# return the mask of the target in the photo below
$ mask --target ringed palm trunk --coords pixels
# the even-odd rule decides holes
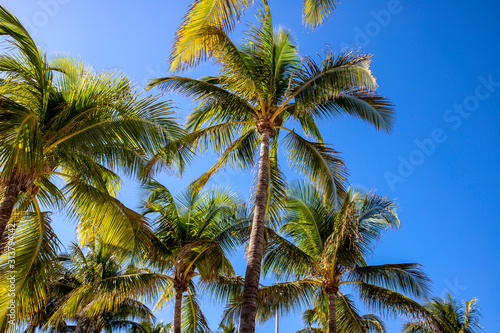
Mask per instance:
[[[242,307],[240,319],[240,333],[255,333],[255,320],[257,308],[257,297],[259,285],[261,268],[261,263],[263,255],[263,248],[265,224],[266,213],[267,193],[269,182],[269,146],[271,130],[264,130],[261,134],[261,142],[259,164],[258,175],[256,189],[255,209],[253,219],[249,244],[247,265],[242,300]]]
[[[5,190],[4,196],[0,204],[0,244],[2,244],[4,239],[6,227],[11,217],[18,195],[20,191],[20,186],[15,183],[10,183]],[[0,253],[4,252],[0,247]]]
[[[182,305],[183,291],[179,289],[176,288],[174,312],[174,333],[181,333],[181,317]]]
[[[336,312],[336,297],[337,299],[336,292],[329,291],[331,292],[328,292],[329,308],[329,328],[328,332],[331,333],[337,333]]]

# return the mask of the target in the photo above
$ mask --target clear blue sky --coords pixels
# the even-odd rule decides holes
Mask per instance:
[[[499,55],[500,3],[490,0],[473,3],[469,1],[344,0],[328,23],[316,31],[309,32],[301,26],[301,0],[269,0],[275,23],[289,26],[298,38],[302,55],[311,55],[322,50],[325,43],[336,47],[352,45],[375,55],[372,68],[378,79],[381,92],[393,100],[397,107],[397,122],[394,132],[389,135],[376,131],[358,120],[342,119],[321,124],[326,140],[342,153],[350,170],[350,182],[398,199],[403,226],[401,230],[389,232],[376,249],[371,263],[420,262],[433,281],[435,294],[441,295],[448,289],[454,298],[464,299],[479,298],[485,331],[493,331],[500,326],[498,312],[500,260],[499,225],[499,188],[500,70],[497,64]],[[51,52],[66,52],[80,57],[98,69],[117,68],[126,72],[141,86],[150,78],[166,74],[166,61],[175,31],[187,8],[188,1],[150,0],[143,1],[53,0],[3,0],[2,4],[15,13],[27,26],[39,45]],[[183,180],[163,176],[159,179],[176,192],[210,165],[210,158],[205,157],[192,167]],[[216,179],[216,184],[230,184],[247,197],[251,176],[230,172]],[[136,207],[141,194],[136,184],[127,183],[121,197],[129,206]],[[67,244],[73,237],[75,224],[69,224],[58,217],[55,224],[62,241]],[[165,95],[174,100],[181,117],[185,117],[192,106],[191,102],[174,95]],[[298,314],[282,320],[282,332],[293,332],[301,326]],[[208,65],[188,73],[194,77],[214,73],[215,69]],[[219,315],[213,306],[204,306],[214,328]],[[389,332],[400,332],[400,322],[389,320]],[[244,273],[244,259],[238,258],[236,265],[239,273]],[[273,332],[273,323],[258,328],[258,332]],[[170,320],[170,313],[166,311],[159,314],[160,319]],[[297,176],[289,172],[289,179]]]

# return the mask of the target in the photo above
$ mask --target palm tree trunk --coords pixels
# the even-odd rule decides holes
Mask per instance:
[[[79,316],[77,322],[76,329],[75,327],[74,333],[79,333],[83,322],[84,317],[83,314]]]
[[[256,189],[255,209],[253,218],[250,238],[248,252],[248,256],[244,287],[242,298],[242,309],[240,319],[240,333],[255,333],[255,321],[257,306],[257,297],[259,286],[264,237],[267,199],[267,191],[269,183],[269,146],[271,130],[264,130],[261,134],[261,144],[258,174]]]
[[[5,231],[8,223],[11,217],[18,195],[20,191],[20,186],[15,183],[11,183],[6,187],[3,199],[0,203],[0,244],[2,243],[5,235]],[[2,251],[0,248],[0,254]]]
[[[328,293],[329,305],[329,333],[337,333],[336,312],[336,292],[330,292]]]
[[[183,292],[180,290],[176,290],[175,300],[174,315],[174,333],[181,333],[181,316],[182,304]]]

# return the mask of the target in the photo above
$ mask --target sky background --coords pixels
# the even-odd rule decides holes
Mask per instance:
[[[338,49],[346,46],[359,48],[374,55],[372,69],[378,80],[381,93],[395,102],[397,113],[396,127],[390,135],[375,130],[357,119],[340,118],[320,124],[324,139],[343,155],[349,170],[351,183],[398,200],[402,229],[388,232],[376,249],[370,264],[420,262],[433,282],[434,295],[443,296],[448,290],[454,298],[468,300],[477,296],[482,311],[484,331],[491,332],[500,326],[498,306],[500,262],[499,188],[500,70],[497,64],[499,55],[500,3],[492,0],[472,3],[468,1],[344,0],[327,24],[312,33],[301,25],[301,0],[269,0],[274,23],[290,27],[298,40],[300,55],[313,55],[329,44]],[[98,69],[121,69],[143,88],[149,79],[167,74],[167,60],[175,31],[191,1],[149,0],[140,1],[56,0],[4,0],[0,2],[20,18],[40,46],[46,48],[49,54],[60,52],[80,57]],[[214,158],[203,155],[188,171],[183,179],[162,175],[157,178],[175,193],[208,168]],[[228,171],[216,177],[212,184],[231,186],[248,198],[252,173]],[[75,224],[56,214],[53,223],[63,243],[67,244],[74,239]],[[120,198],[132,208],[137,208],[142,195],[137,183],[125,182]],[[183,120],[193,107],[191,101],[166,93],[164,97],[172,100]],[[293,332],[301,328],[300,313],[281,319],[281,332]],[[206,300],[204,308],[212,327],[216,328],[221,310]],[[186,74],[193,78],[215,73],[216,68],[208,64]],[[237,273],[244,274],[245,260],[240,254],[234,258]],[[401,321],[388,320],[389,332],[400,332]],[[249,9],[238,29],[244,29],[244,22],[253,19],[254,10]],[[257,332],[273,332],[273,322],[257,328]],[[168,309],[158,314],[158,318],[167,322],[172,318]],[[288,180],[301,176],[287,170]]]

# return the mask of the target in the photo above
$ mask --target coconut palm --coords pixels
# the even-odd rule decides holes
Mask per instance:
[[[358,315],[353,301],[346,293],[345,288],[350,287],[369,308],[384,313],[392,312],[401,315],[421,314],[420,307],[416,301],[412,300],[409,296],[422,297],[427,294],[429,281],[417,263],[370,265],[366,263],[366,256],[372,253],[374,242],[378,240],[386,229],[399,227],[400,223],[396,211],[395,202],[384,197],[372,193],[364,194],[353,189],[349,189],[339,207],[335,208],[335,203],[325,198],[318,189],[309,184],[295,183],[288,192],[289,197],[280,234],[271,235],[263,265],[265,273],[274,271],[280,279],[293,280],[295,284],[315,286],[316,307],[325,306],[320,313],[329,317],[317,318],[318,309],[305,315],[309,318],[321,323],[327,322],[328,326],[322,328],[331,333],[342,332],[368,332],[370,327],[364,318]]]
[[[169,103],[158,101],[158,97],[140,97],[129,80],[122,74],[109,70],[98,73],[81,62],[65,57],[59,57],[49,61],[46,54],[37,48],[31,37],[15,16],[0,5],[0,33],[12,44],[8,51],[0,55],[0,328],[5,326],[7,307],[11,298],[7,278],[12,270],[15,274],[15,287],[13,293],[24,301],[19,306],[31,306],[30,314],[37,311],[44,305],[52,263],[57,256],[57,240],[50,226],[50,211],[64,207],[69,217],[79,219],[79,234],[84,241],[95,233],[99,233],[102,239],[119,247],[146,252],[153,236],[145,218],[125,206],[115,198],[120,186],[119,171],[130,176],[145,175],[150,157],[154,154],[168,163],[173,161],[176,153],[177,139],[184,133],[173,116]],[[10,261],[15,262],[15,270],[10,267]],[[181,167],[184,160],[178,160]]]
[[[127,255],[123,255],[121,251],[115,247],[96,241],[84,250],[75,244],[72,245],[70,255],[61,257],[63,268],[62,275],[55,285],[63,292],[52,302],[54,309],[47,321],[41,328],[51,331],[55,327],[68,326],[68,321],[75,320],[74,333],[85,332],[100,332],[104,330],[110,332],[116,329],[132,328],[140,326],[135,319],[152,321],[154,317],[148,307],[139,301],[137,297],[148,297],[151,301],[166,282],[164,278],[144,268],[140,268],[130,263]]]
[[[428,318],[408,322],[404,324],[403,329],[404,333],[474,333],[482,331],[480,323],[480,314],[477,305],[477,301],[475,298],[469,301],[458,301],[453,299],[449,293],[446,298],[433,298],[423,305]]]
[[[197,64],[207,59],[217,48],[217,42],[212,39],[200,36],[199,31],[211,26],[215,26],[227,33],[233,30],[236,21],[239,21],[245,9],[253,5],[254,0],[196,0],[190,7],[184,19],[176,33],[173,50],[170,57],[171,67],[171,71],[175,71],[188,68]],[[340,1],[338,0],[303,0],[303,20],[304,24],[313,29],[324,23]],[[262,0],[262,3],[267,4],[268,0]]]
[[[211,175],[227,165],[249,169],[258,165],[255,187],[255,207],[248,251],[247,269],[240,332],[245,333],[254,332],[256,307],[256,297],[259,284],[265,222],[269,204],[274,202],[278,208],[284,192],[284,178],[278,167],[278,151],[279,135],[282,131],[289,132],[281,141],[292,165],[323,189],[326,196],[335,196],[337,192],[342,194],[345,178],[343,162],[332,148],[324,144],[315,121],[345,114],[360,118],[380,129],[389,131],[393,123],[393,108],[389,101],[376,93],[376,81],[369,68],[370,55],[353,52],[341,52],[337,54],[328,49],[323,60],[319,63],[308,57],[300,58],[297,52],[297,46],[289,30],[282,28],[273,29],[269,8],[265,7],[259,17],[259,25],[250,27],[247,42],[238,47],[218,27],[209,27],[203,32],[218,42],[213,52],[220,69],[218,76],[198,80],[186,77],[172,76],[154,79],[149,86],[155,86],[194,98],[200,104],[188,117],[187,124],[194,146],[203,150],[210,149],[221,156],[215,165],[195,182],[198,187],[207,182]],[[307,139],[293,128],[297,123],[301,131],[312,139]],[[276,221],[276,211],[269,210],[270,219]],[[257,151],[260,151],[258,164],[256,160]]]
[[[235,223],[234,212],[240,200],[233,192],[216,189],[207,192],[189,188],[177,197],[172,196],[168,189],[157,182],[153,180],[146,188],[150,194],[145,204],[145,215],[154,215],[155,231],[160,242],[155,245],[155,253],[152,263],[159,271],[164,273],[168,282],[155,308],[161,308],[174,300],[174,310],[173,333],[181,333],[209,332],[208,324],[200,309],[197,297],[197,287],[193,278],[197,277],[203,282],[212,282],[221,274],[232,275],[233,269],[225,254],[237,246],[236,240],[232,235],[231,231],[235,229]]]
[[[149,233],[130,232],[142,228],[144,223],[138,215],[126,210],[114,197],[121,181],[115,171],[120,171],[131,176],[138,176],[146,170],[148,159],[164,147],[173,147],[184,132],[174,119],[169,102],[160,102],[156,96],[140,97],[127,77],[115,71],[105,71],[98,73],[81,62],[67,57],[59,57],[49,61],[46,54],[37,47],[29,34],[14,15],[0,5],[0,34],[7,37],[12,46],[7,53],[0,54],[0,174],[0,187],[3,191],[0,206],[0,240],[2,239],[17,202],[23,197],[26,204],[32,202],[33,210],[40,214],[39,206],[52,207],[69,202],[72,212],[88,225],[93,223],[107,234],[108,241],[120,241],[121,245],[134,244],[133,237]],[[173,158],[166,157],[167,152],[163,149],[165,160],[172,162]],[[147,244],[147,237],[142,237],[139,243]]]

